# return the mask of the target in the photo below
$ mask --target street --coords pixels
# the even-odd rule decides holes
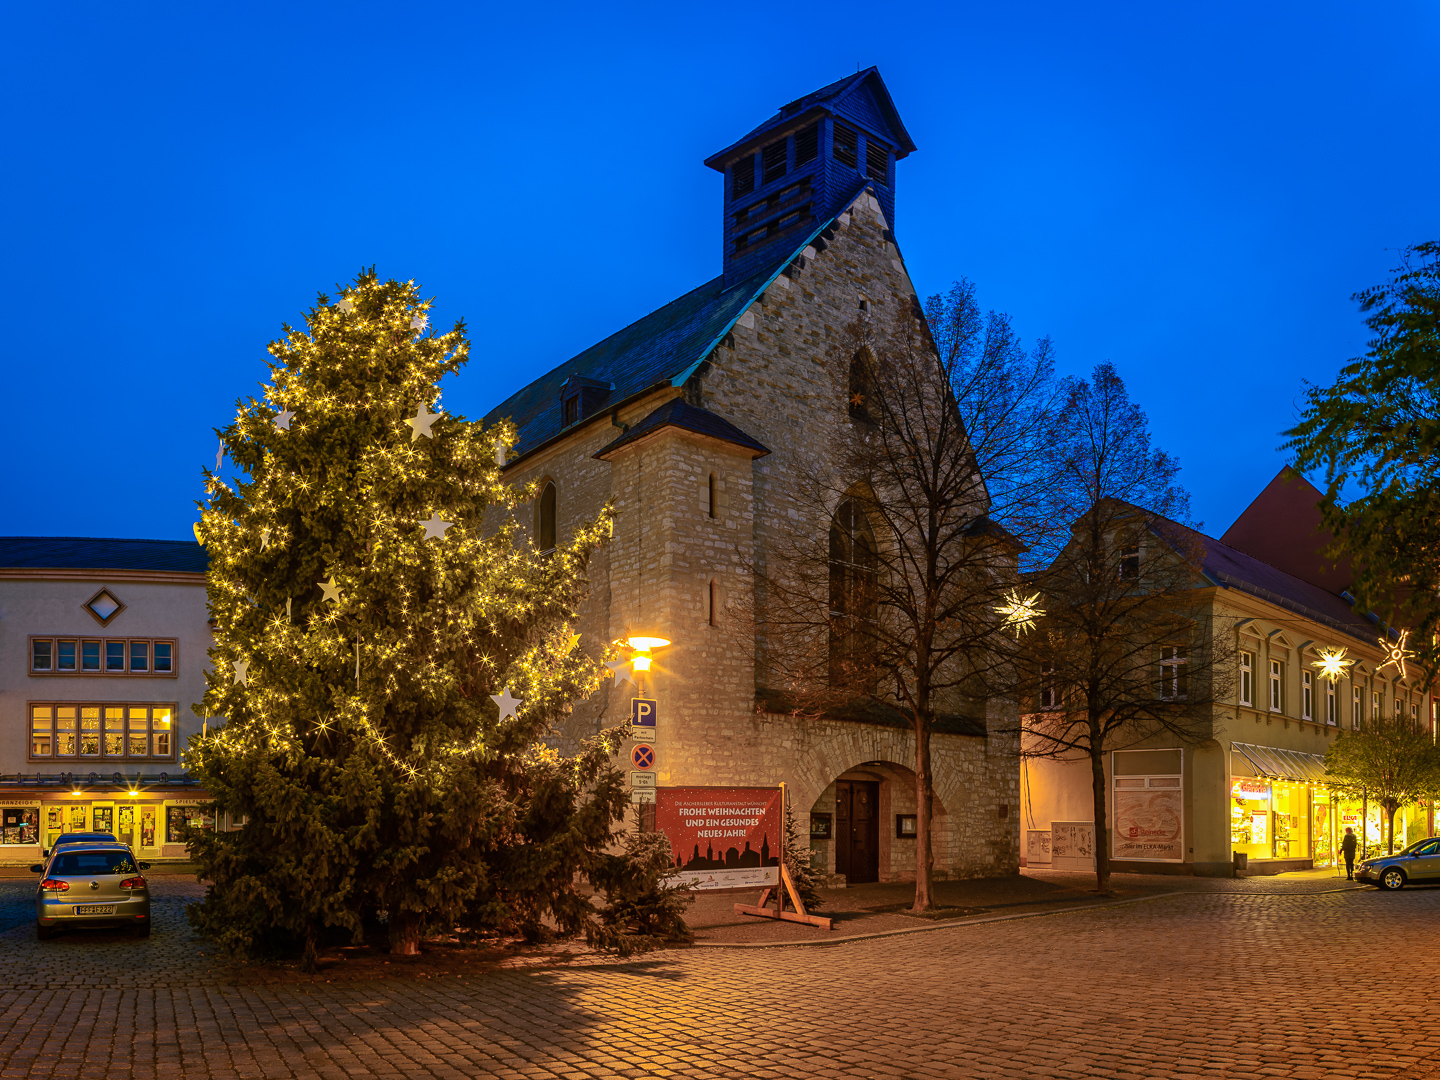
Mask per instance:
[[[1285,895],[1238,891],[1185,894],[1112,907],[818,947],[688,950],[624,961],[587,959],[521,964],[469,974],[326,983],[237,978],[186,925],[182,905],[200,894],[193,882],[172,878],[156,882],[156,926],[151,940],[79,933],[37,943],[28,906],[33,886],[22,880],[0,881],[0,929],[6,967],[0,1042],[4,1077],[128,1078],[175,1077],[649,1077],[1357,1077],[1440,1075],[1434,972],[1440,964],[1440,888]]]

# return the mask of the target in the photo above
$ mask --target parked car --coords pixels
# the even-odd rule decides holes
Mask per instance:
[[[42,851],[42,857],[48,857],[57,849],[63,845],[79,843],[105,842],[114,843],[118,842],[117,837],[111,833],[103,832],[74,832],[60,835],[51,849]]]
[[[1418,842],[1393,855],[1369,858],[1356,865],[1355,880],[1376,884],[1384,890],[1397,890],[1408,884],[1440,883],[1440,837],[1432,837]]]
[[[32,865],[32,871],[43,875],[36,894],[36,932],[39,939],[49,939],[62,930],[85,927],[133,927],[139,937],[149,937],[151,927],[151,906],[147,883],[141,872],[149,868],[148,863],[138,861],[129,847],[119,843],[93,842],[87,845],[58,845],[48,862]]]

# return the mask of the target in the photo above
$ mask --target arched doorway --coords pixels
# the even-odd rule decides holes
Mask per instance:
[[[828,838],[811,841],[812,866],[828,875],[843,875],[848,885],[870,882],[914,880],[916,861],[916,823],[915,772],[893,761],[874,760],[847,769],[831,781],[811,806],[811,820],[829,820]],[[932,846],[936,869],[948,866],[949,842],[946,809],[937,797],[931,802]]]

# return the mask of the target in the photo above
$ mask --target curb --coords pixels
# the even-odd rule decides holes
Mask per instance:
[[[1181,890],[1147,896],[1053,910],[991,916],[944,924],[906,928],[840,937],[782,942],[739,942],[735,943],[697,942],[677,951],[687,951],[691,949],[746,949],[802,947],[822,947],[910,934],[959,929],[979,925],[1058,915],[1141,903],[1180,895],[1200,895]]]

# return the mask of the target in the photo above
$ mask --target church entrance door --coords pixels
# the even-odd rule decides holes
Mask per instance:
[[[879,785],[877,781],[842,781],[836,781],[836,872],[845,874],[848,884],[878,881],[879,849],[879,819],[878,815]]]

